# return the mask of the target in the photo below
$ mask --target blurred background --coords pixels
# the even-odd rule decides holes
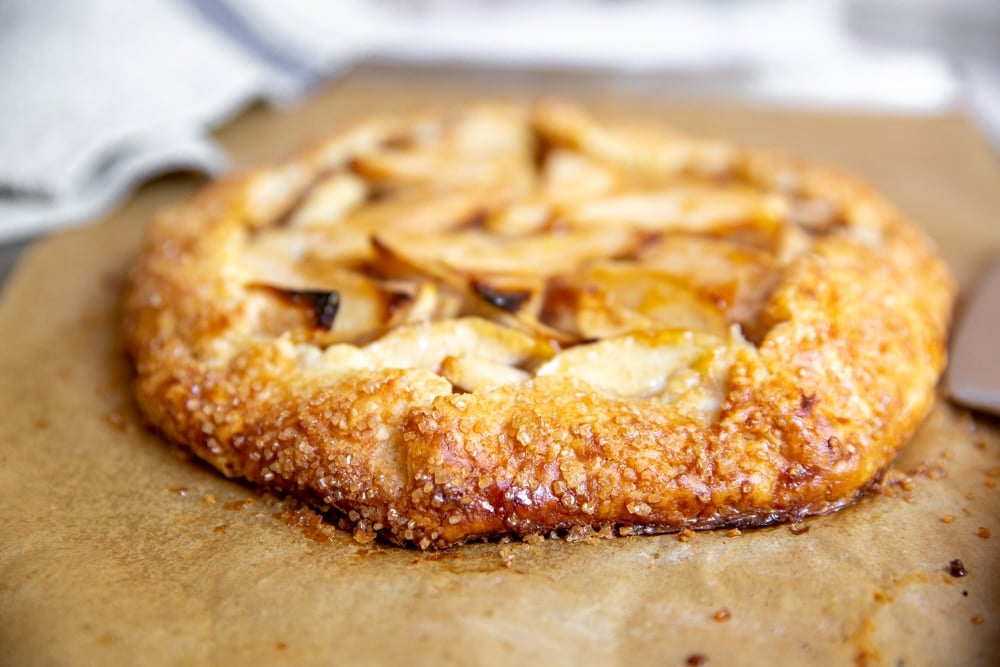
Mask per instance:
[[[542,70],[599,80],[611,90],[640,88],[676,98],[778,105],[826,110],[928,114],[958,111],[969,114],[1000,147],[1000,0],[281,0],[0,0],[0,275],[23,243],[44,230],[88,221],[111,209],[146,179],[177,168],[215,173],[226,168],[227,158],[211,139],[211,132],[256,101],[277,105],[299,104],[313,90],[358,66],[463,68],[491,76],[526,70]]]

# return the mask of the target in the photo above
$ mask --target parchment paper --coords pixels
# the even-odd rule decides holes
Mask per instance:
[[[895,465],[889,490],[834,515],[810,520],[800,535],[787,528],[699,533],[685,542],[676,535],[602,540],[591,543],[479,544],[431,554],[378,544],[362,545],[332,526],[298,527],[282,504],[190,460],[143,427],[127,394],[127,370],[116,333],[120,282],[145,222],[155,209],[189,193],[198,179],[178,177],[158,181],[100,225],[44,240],[24,260],[0,302],[0,665],[356,665],[360,664],[647,665],[730,665],[1000,665],[1000,430],[941,402]],[[338,120],[374,109],[449,103],[483,94],[525,96],[554,90],[612,115],[642,115],[752,143],[775,145],[847,166],[866,176],[932,231],[965,287],[1000,243],[1000,168],[977,134],[959,117],[914,118],[843,116],[665,104],[655,94],[615,93],[544,75],[487,79],[471,74],[404,74],[368,70],[320,93],[301,109],[279,113],[256,110],[221,133],[221,139],[244,163],[275,157],[320,134]],[[967,576],[949,575],[951,560],[962,559]]]

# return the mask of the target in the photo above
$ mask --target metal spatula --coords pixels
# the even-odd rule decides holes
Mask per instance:
[[[952,340],[949,366],[946,377],[946,386],[953,400],[971,408],[1000,414],[1000,261],[996,261],[987,273],[959,322]]]

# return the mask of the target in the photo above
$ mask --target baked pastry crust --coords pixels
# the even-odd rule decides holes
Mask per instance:
[[[623,534],[775,523],[832,511],[852,502],[877,477],[927,414],[942,365],[954,287],[949,271],[925,235],[871,188],[844,172],[770,151],[744,149],[663,129],[604,125],[572,106],[546,100],[529,108],[492,102],[445,114],[394,115],[364,119],[285,163],[222,180],[156,217],[132,268],[124,299],[124,338],[136,370],[135,396],[152,425],[225,473],[345,514],[360,536],[378,535],[426,549],[505,534],[583,534],[608,526]]]

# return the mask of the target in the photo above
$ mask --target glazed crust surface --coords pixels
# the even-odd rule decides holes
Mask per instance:
[[[342,512],[360,534],[431,549],[500,535],[581,534],[608,527],[618,534],[766,524],[832,511],[853,501],[883,470],[927,414],[941,370],[954,287],[950,273],[923,232],[867,185],[835,168],[663,129],[602,124],[572,106],[546,101],[529,108],[491,103],[440,114],[393,115],[362,120],[287,162],[216,182],[153,220],[129,277],[124,302],[124,336],[136,369],[135,396],[152,425],[226,474]]]

